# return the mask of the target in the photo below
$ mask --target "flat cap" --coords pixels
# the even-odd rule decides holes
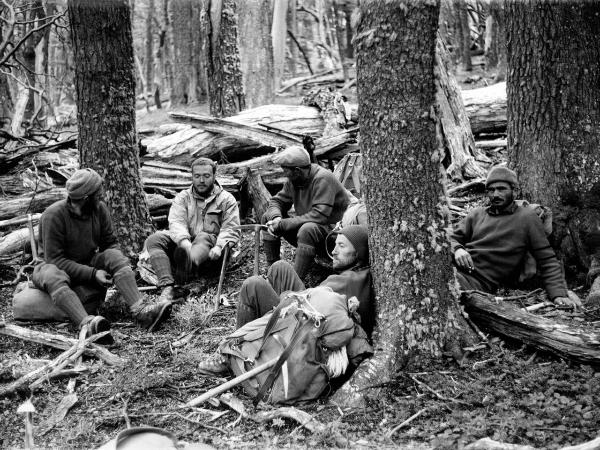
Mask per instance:
[[[294,145],[287,148],[273,157],[273,162],[283,167],[303,167],[311,165],[310,157],[307,151],[301,146]]]

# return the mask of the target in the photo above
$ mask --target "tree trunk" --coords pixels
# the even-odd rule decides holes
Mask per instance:
[[[11,121],[14,108],[12,97],[9,86],[7,77],[4,73],[0,73],[0,129],[9,128],[10,121]]]
[[[200,0],[168,0],[168,14],[171,33],[170,40],[172,51],[172,70],[173,82],[171,92],[171,107],[194,104],[200,102],[199,88],[201,92],[203,67],[202,62],[202,42],[200,34],[202,29],[200,20],[201,4]]]
[[[235,0],[207,0],[206,28],[208,31],[206,40],[208,87],[211,114],[216,117],[225,117],[233,115],[246,108],[238,48],[238,30]]]
[[[289,0],[289,5],[287,17],[288,19],[287,28],[296,38],[298,35],[298,25],[297,8],[298,0]],[[290,55],[289,64],[290,70],[292,77],[297,77],[297,63],[299,54],[298,53],[298,46],[291,42],[290,49]]]
[[[140,250],[145,238],[152,230],[150,217],[144,195],[139,171],[140,163],[136,139],[135,90],[133,47],[131,28],[131,11],[127,0],[98,0],[94,2],[83,0],[68,0],[74,52],[75,78],[77,97],[77,118],[79,134],[78,145],[81,166],[94,168],[103,176],[107,200],[112,216],[114,227],[122,249],[126,254],[132,256]]]
[[[497,68],[495,82],[504,81],[506,74],[506,26],[505,21],[504,6],[501,1],[491,1],[489,8],[489,13],[486,24],[486,39],[485,48],[486,68],[491,69]]]
[[[525,198],[552,208],[554,221],[553,246],[557,249],[565,245],[574,265],[585,268],[587,258],[581,243],[588,231],[597,230],[600,223],[598,194],[600,187],[600,166],[596,163],[600,144],[600,46],[592,44],[600,41],[600,3],[591,0],[572,2],[532,0],[528,2],[510,1],[506,4],[507,22],[508,62],[507,91],[508,145],[509,165],[516,169]]]
[[[149,98],[154,90],[154,62],[153,39],[154,41],[153,32],[153,25],[155,4],[154,0],[148,0],[145,35],[145,68],[146,92],[144,92],[144,96]]]
[[[287,29],[286,24],[287,0],[274,0],[272,27],[271,33],[273,50],[274,78],[274,88],[275,90],[279,89],[283,77],[285,64],[286,37]]]
[[[247,108],[252,108],[258,106],[273,103],[273,50],[270,32],[270,21],[271,9],[269,0],[257,0],[250,2],[242,0],[236,0],[239,24],[239,43],[240,63],[244,84],[244,90]]]
[[[460,33],[459,35],[461,40],[460,47],[460,54],[463,67],[463,70],[468,71],[472,71],[471,50],[470,51],[471,41],[469,19],[466,0],[455,0],[455,8],[457,16],[457,24],[460,28]]]
[[[386,3],[373,0],[361,2],[355,49],[357,57],[357,87],[359,94],[359,118],[361,125],[361,151],[364,158],[365,196],[370,228],[369,246],[377,309],[377,328],[374,339],[375,355],[360,366],[350,381],[335,394],[334,400],[346,406],[360,406],[366,397],[378,397],[381,389],[373,386],[394,378],[400,369],[424,367],[440,359],[443,346],[459,335],[459,309],[445,228],[449,223],[444,192],[443,154],[440,129],[436,118],[435,51],[439,6],[437,2]]]

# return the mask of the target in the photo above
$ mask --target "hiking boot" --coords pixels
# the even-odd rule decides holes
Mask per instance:
[[[198,365],[198,372],[205,375],[217,377],[221,377],[228,374],[229,370],[229,366],[227,363],[227,359],[224,355],[219,354],[203,362]]]
[[[173,304],[169,301],[164,300],[162,301],[158,301],[154,303],[144,303],[140,301],[138,306],[137,304],[132,307],[132,312],[135,319],[141,327],[145,328],[151,332],[158,330],[163,322],[168,319]]]
[[[160,295],[158,301],[161,302],[165,301],[170,302],[174,301],[175,294],[175,290],[173,286],[174,285],[168,285],[163,287]]]
[[[83,320],[80,325],[80,329],[86,328],[86,338],[106,331],[110,331],[111,327],[110,323],[102,316],[93,316],[89,315]],[[113,337],[110,333],[95,341],[94,342],[98,344],[105,345],[111,345],[115,342]]]

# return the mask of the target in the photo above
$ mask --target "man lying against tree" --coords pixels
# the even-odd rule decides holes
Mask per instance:
[[[350,203],[351,196],[330,171],[310,162],[310,157],[307,151],[299,146],[291,146],[276,156],[274,161],[282,167],[287,180],[281,191],[270,199],[267,210],[262,218],[262,223],[268,225],[268,233],[263,233],[263,243],[268,266],[280,259],[280,238],[284,237],[288,242],[297,247],[294,264],[294,269],[301,279],[303,279],[318,253],[325,255],[326,237],[343,215]],[[286,217],[292,206],[295,210],[295,217]]]
[[[155,272],[162,291],[159,299],[173,301],[175,278],[173,274],[173,267],[178,278],[185,281],[190,277],[195,277],[207,271],[213,271],[221,266],[223,248],[228,244],[235,245],[239,239],[239,232],[233,228],[240,225],[239,212],[235,198],[221,187],[216,178],[216,162],[206,158],[198,158],[192,162],[192,184],[189,188],[178,193],[171,206],[168,217],[169,229],[152,234],[146,241],[150,262]]]
[[[581,306],[580,302],[568,297],[566,285],[559,262],[545,234],[542,222],[533,209],[516,205],[514,198],[518,183],[516,173],[506,167],[496,166],[489,171],[486,181],[486,190],[491,206],[475,208],[457,226],[451,236],[451,247],[457,269],[457,279],[461,288],[465,290],[478,290],[493,293],[500,285],[513,285],[518,278],[527,252],[531,253],[535,259],[548,296],[556,305]]]
[[[32,280],[36,287],[47,292],[60,310],[64,311],[75,325],[87,328],[88,335],[110,330],[110,324],[103,316],[90,315],[73,289],[81,285],[99,288],[105,288],[114,284],[139,324],[153,332],[170,314],[171,302],[145,303],[137,287],[134,274],[128,260],[118,248],[108,208],[102,200],[103,194],[102,179],[98,173],[91,169],[81,169],[76,171],[66,184],[68,195],[67,199],[56,202],[45,210],[41,217],[39,227],[40,256],[45,261],[34,268]],[[100,343],[112,343],[112,338],[109,333]]]
[[[340,230],[337,234],[335,247],[332,253],[334,270],[340,272],[327,278],[319,285],[330,288],[336,293],[345,295],[348,299],[354,296],[358,299],[359,305],[357,311],[360,318],[360,324],[370,339],[375,321],[374,293],[369,263],[368,236],[367,226],[361,225],[351,225]],[[266,314],[279,304],[281,293],[288,291],[303,291],[306,287],[289,262],[279,261],[270,266],[266,279],[261,276],[253,276],[245,280],[240,291],[237,312],[236,328],[240,328],[246,324]],[[222,358],[201,363],[199,367],[201,371],[208,373],[221,373],[227,370],[226,360]]]

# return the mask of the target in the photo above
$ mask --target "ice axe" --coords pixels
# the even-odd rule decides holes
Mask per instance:
[[[265,225],[259,224],[243,224],[245,225],[234,226],[233,229],[236,230],[251,230],[255,232],[254,239],[254,267],[253,274],[258,276],[259,272],[259,268],[260,238],[260,230],[262,229],[266,230],[269,228]]]

